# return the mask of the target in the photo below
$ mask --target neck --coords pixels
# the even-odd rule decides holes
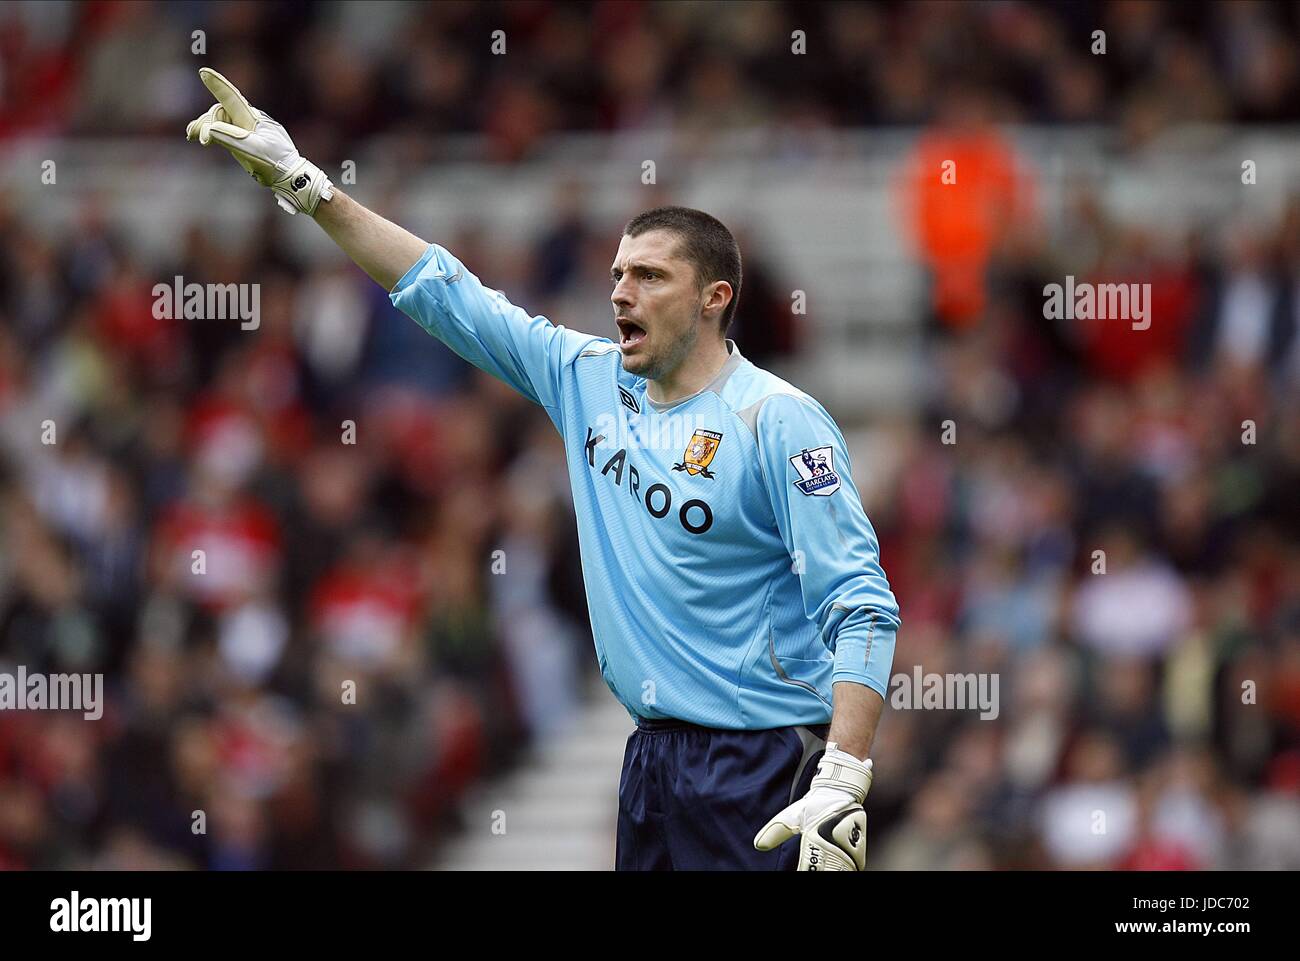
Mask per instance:
[[[669,403],[696,393],[713,380],[730,357],[725,339],[716,340],[710,337],[706,343],[699,344],[675,370],[665,376],[647,382],[647,396],[656,403]]]

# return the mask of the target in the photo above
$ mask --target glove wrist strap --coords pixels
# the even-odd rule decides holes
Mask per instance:
[[[822,787],[829,787],[850,793],[859,804],[863,803],[870,788],[873,778],[872,766],[869,760],[865,763],[846,753],[838,750],[835,743],[827,744],[827,749],[818,766],[818,771],[811,783],[811,789]]]
[[[331,200],[333,196],[333,185],[329,178],[319,167],[303,158],[287,175],[276,182],[272,187],[278,203],[289,213],[294,214],[300,211],[310,216],[314,214],[321,200]]]

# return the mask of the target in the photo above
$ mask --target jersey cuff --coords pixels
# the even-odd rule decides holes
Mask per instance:
[[[832,678],[832,685],[839,681],[849,681],[866,685],[887,699],[887,690],[895,647],[897,630],[892,624],[884,623],[877,617],[863,631],[862,626],[856,625],[854,630],[840,633],[836,640]]]
[[[392,300],[415,281],[424,266],[434,256],[436,244],[430,244],[420,258],[399,280],[389,293],[390,300]]]
[[[866,686],[880,694],[882,698],[887,700],[887,687],[878,680],[863,673],[849,670],[834,670],[831,679],[832,686],[842,681],[856,683]]]

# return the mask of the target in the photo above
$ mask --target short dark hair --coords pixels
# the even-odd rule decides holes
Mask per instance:
[[[739,301],[742,277],[742,261],[738,245],[728,228],[708,213],[695,209],[677,206],[663,206],[639,214],[629,221],[624,230],[624,235],[634,237],[653,230],[666,230],[674,233],[680,240],[679,254],[691,263],[701,286],[716,281],[725,281],[732,287],[733,295],[720,320],[720,331],[724,337],[731,325]]]

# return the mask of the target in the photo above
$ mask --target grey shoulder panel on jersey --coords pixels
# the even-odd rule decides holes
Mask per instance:
[[[735,411],[736,416],[740,418],[750,430],[755,439],[758,440],[757,429],[756,425],[759,413],[763,405],[772,395],[770,394],[765,396],[758,401],[741,410]]]
[[[803,400],[801,395],[787,391],[776,390],[765,395],[757,401],[742,409],[735,411],[736,416],[740,418],[749,428],[754,438],[758,440],[757,421],[761,410],[764,404],[776,397],[784,396],[793,397],[798,400]]]

